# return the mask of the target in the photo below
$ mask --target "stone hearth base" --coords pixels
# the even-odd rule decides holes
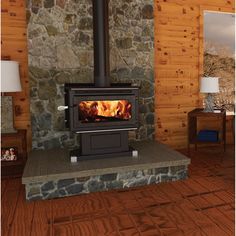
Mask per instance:
[[[157,183],[178,180],[187,178],[188,165],[190,161],[188,158],[177,152],[172,150],[164,145],[156,142],[140,142],[132,144],[139,152],[139,158],[129,157],[118,157],[109,159],[105,159],[82,161],[75,165],[70,163],[69,155],[67,150],[33,151],[29,156],[24,172],[22,180],[26,190],[26,199],[31,200],[49,199],[101,191],[105,191],[113,189],[121,189]]]

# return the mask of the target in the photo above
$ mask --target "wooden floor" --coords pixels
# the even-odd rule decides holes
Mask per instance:
[[[169,235],[177,236],[182,235],[190,236],[192,235],[197,236],[204,235],[215,236],[234,235],[234,150],[231,146],[224,155],[219,148],[212,148],[204,149],[192,154],[192,163],[190,167],[190,177],[188,180],[141,187],[125,191],[113,191],[66,198],[54,200],[26,202],[24,196],[24,188],[20,183],[20,179],[2,181],[1,193],[2,199],[2,236],[12,235],[13,236],[42,236],[46,235],[57,236],[89,236],[142,235],[148,236]]]

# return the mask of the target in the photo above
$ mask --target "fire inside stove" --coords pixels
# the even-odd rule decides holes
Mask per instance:
[[[126,121],[130,119],[131,117],[131,112],[132,106],[130,102],[126,100],[110,100],[104,101],[83,101],[79,103],[79,118],[82,123],[95,122],[117,121]]]

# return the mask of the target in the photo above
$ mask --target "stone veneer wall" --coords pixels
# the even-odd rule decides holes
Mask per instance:
[[[78,137],[67,130],[64,125],[64,112],[57,112],[57,106],[64,104],[63,86],[65,82],[75,82],[79,83],[88,82],[93,82],[93,53],[92,18],[92,5],[91,0],[27,0],[28,37],[29,57],[29,66],[31,93],[31,109],[32,117],[33,149],[46,149],[56,147],[70,147],[77,146],[78,142]],[[110,58],[112,82],[131,82],[141,86],[140,113],[140,128],[134,136],[137,139],[149,139],[154,137],[154,75],[153,71],[154,39],[153,0],[110,0]]]
[[[30,183],[25,185],[26,193],[26,200],[35,200],[50,199],[68,196],[84,194],[94,192],[105,191],[113,189],[120,189],[140,186],[158,183],[178,180],[182,180],[187,178],[187,165],[177,166],[163,167],[144,170],[122,172],[102,175],[67,179],[62,179],[54,181],[50,181],[48,180],[44,182]]]

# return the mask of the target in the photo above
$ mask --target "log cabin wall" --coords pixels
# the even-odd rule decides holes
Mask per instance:
[[[155,86],[155,107],[156,127],[155,135],[156,139],[175,148],[183,148],[187,146],[187,113],[197,107],[201,107],[202,102],[199,91],[199,79],[202,73],[203,63],[203,10],[209,10],[227,12],[234,12],[234,0],[205,0],[201,1],[195,0],[155,0],[154,6],[155,32]],[[229,127],[227,136],[232,140]],[[232,120],[226,121],[230,127]]]
[[[14,123],[16,129],[27,129],[27,140],[28,152],[31,148],[31,124],[29,104],[29,92],[28,69],[28,58],[27,41],[27,37],[26,30],[27,32],[26,19],[26,13],[25,0],[2,0],[1,3],[1,48],[1,56],[2,60],[14,60],[19,62],[20,66],[20,75],[22,88],[22,92],[12,93],[6,93],[13,97]]]

